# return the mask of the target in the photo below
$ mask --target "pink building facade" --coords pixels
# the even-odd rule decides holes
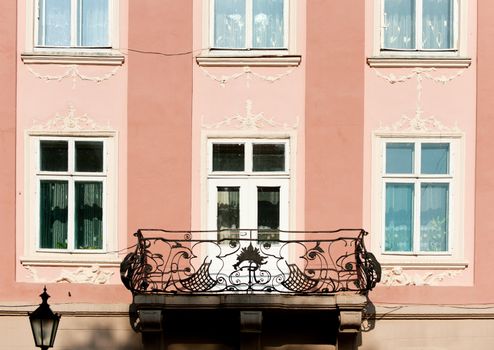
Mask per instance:
[[[494,74],[490,63],[493,5],[488,0],[379,0],[338,2],[319,0],[197,0],[189,1],[65,0],[1,1],[0,74],[2,83],[0,131],[3,165],[0,175],[0,216],[4,231],[1,259],[0,332],[6,350],[33,347],[27,314],[34,309],[46,284],[53,310],[63,314],[54,349],[437,349],[490,348],[494,323],[490,255],[494,226],[490,221],[494,183],[491,105]],[[319,256],[325,256],[325,279],[311,263]],[[259,255],[258,266],[240,254],[250,248]],[[328,232],[340,229],[362,229],[370,234],[349,237],[353,231]],[[168,254],[177,263],[155,262]],[[257,277],[256,283],[245,282],[243,273]],[[143,229],[183,230],[171,233]]]

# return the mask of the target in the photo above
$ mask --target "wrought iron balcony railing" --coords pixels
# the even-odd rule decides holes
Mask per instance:
[[[349,291],[359,293],[364,293],[372,289],[380,279],[380,266],[373,254],[365,250],[364,237],[368,232],[358,229],[344,229],[333,231],[279,231],[245,230],[209,231],[171,231],[156,229],[138,230],[135,234],[138,240],[135,251],[127,255],[121,264],[121,277],[125,286],[135,294],[234,294],[238,293],[259,294],[332,294]]]

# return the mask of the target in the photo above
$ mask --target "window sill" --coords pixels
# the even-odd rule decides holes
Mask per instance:
[[[71,254],[67,255],[63,254],[54,254],[54,253],[49,256],[40,257],[40,256],[21,257],[20,262],[23,266],[72,266],[76,267],[97,265],[103,267],[116,267],[120,266],[121,260],[115,254],[99,254],[99,256],[78,254]]]
[[[382,267],[386,268],[396,267],[400,267],[407,270],[461,270],[466,269],[469,265],[467,260],[455,258],[447,257],[440,259],[440,257],[409,257],[411,258],[400,257],[395,259],[383,256],[378,259]]]
[[[105,52],[96,53],[86,52],[69,52],[66,51],[62,52],[26,52],[21,54],[21,60],[26,64],[73,64],[96,65],[121,65],[124,63],[125,59],[124,55],[115,53]]]
[[[418,67],[423,68],[467,68],[471,65],[472,59],[463,57],[425,57],[409,56],[405,57],[387,56],[375,56],[367,58],[367,63],[370,67],[377,68],[407,68],[411,67],[416,68]]]
[[[251,56],[226,56],[208,55],[206,56],[196,56],[197,65],[206,67],[215,66],[243,67],[246,66],[266,66],[295,67],[300,65],[301,61],[301,55],[273,55]]]

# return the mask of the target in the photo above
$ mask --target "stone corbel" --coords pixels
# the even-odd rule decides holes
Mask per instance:
[[[162,321],[163,319],[162,310],[138,310],[139,320],[139,327],[141,332],[162,332]]]
[[[240,311],[240,350],[261,350],[261,344],[262,322],[262,311]]]
[[[362,311],[341,311],[339,317],[340,322],[339,331],[341,333],[356,333],[360,332],[361,328],[362,318]]]

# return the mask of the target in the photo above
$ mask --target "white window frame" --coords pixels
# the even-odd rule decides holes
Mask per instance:
[[[384,266],[399,264],[405,266],[429,267],[436,268],[441,267],[464,268],[467,264],[464,258],[463,200],[464,196],[464,150],[462,134],[452,133],[447,135],[441,134],[420,135],[406,134],[399,135],[386,133],[382,134],[374,134],[372,166],[373,171],[371,217],[372,237],[372,249]],[[420,233],[420,186],[423,183],[449,183],[449,201],[448,250],[444,252],[420,251],[419,241]],[[413,251],[409,252],[395,251],[385,251],[385,193],[386,183],[410,183],[415,185],[414,196],[414,216]],[[450,147],[450,173],[445,175],[427,174],[419,174],[421,143],[448,143]],[[386,147],[388,143],[415,143],[414,174],[386,174],[385,170],[386,162]]]
[[[447,49],[423,49],[422,47],[422,0],[417,0],[415,24],[416,30],[416,49],[392,49],[384,48],[384,31],[385,27],[384,0],[374,0],[374,47],[373,56],[410,57],[443,57],[447,58],[458,57],[466,57],[467,41],[467,23],[468,1],[462,0],[453,0],[454,11],[453,36],[453,48]]]
[[[208,138],[207,143],[207,173],[208,205],[207,226],[208,230],[216,230],[217,202],[217,187],[239,187],[240,195],[240,229],[257,229],[257,187],[280,187],[280,230],[289,230],[290,200],[289,183],[290,185],[290,165],[289,161],[290,155],[290,143],[289,139],[238,138]],[[252,171],[253,148],[253,144],[285,144],[285,171],[280,171],[264,172]],[[244,144],[244,171],[236,171],[232,172],[224,171],[213,171],[212,165],[213,163],[213,144]],[[242,227],[245,223],[248,227]],[[282,238],[283,234],[279,236]]]
[[[116,139],[114,131],[92,134],[76,133],[72,135],[46,134],[35,133],[26,135],[26,162],[26,208],[25,223],[26,227],[25,248],[25,256],[21,259],[27,263],[56,260],[62,262],[84,263],[90,261],[104,262],[116,258],[115,250],[117,246],[116,231],[116,209],[117,201],[115,173],[117,169],[115,159]],[[76,181],[101,181],[103,185],[103,216],[102,249],[76,249],[74,242],[75,238],[74,225],[75,215],[74,211],[75,203],[74,185]],[[69,186],[67,238],[67,249],[40,248],[40,184],[42,180],[56,180],[67,181]],[[75,141],[103,141],[103,172],[75,172]],[[68,141],[68,171],[40,171],[40,147],[41,141]]]
[[[109,31],[108,35],[109,41],[108,46],[102,47],[77,46],[77,23],[76,10],[72,10],[72,24],[71,47],[48,46],[38,45],[38,34],[39,27],[38,23],[39,17],[39,0],[26,0],[26,27],[25,52],[48,53],[64,53],[73,55],[76,54],[91,54],[96,52],[101,53],[111,53],[119,48],[119,30],[120,6],[118,0],[108,0],[109,6],[109,12],[108,25]],[[72,9],[76,8],[77,0],[72,0]]]

